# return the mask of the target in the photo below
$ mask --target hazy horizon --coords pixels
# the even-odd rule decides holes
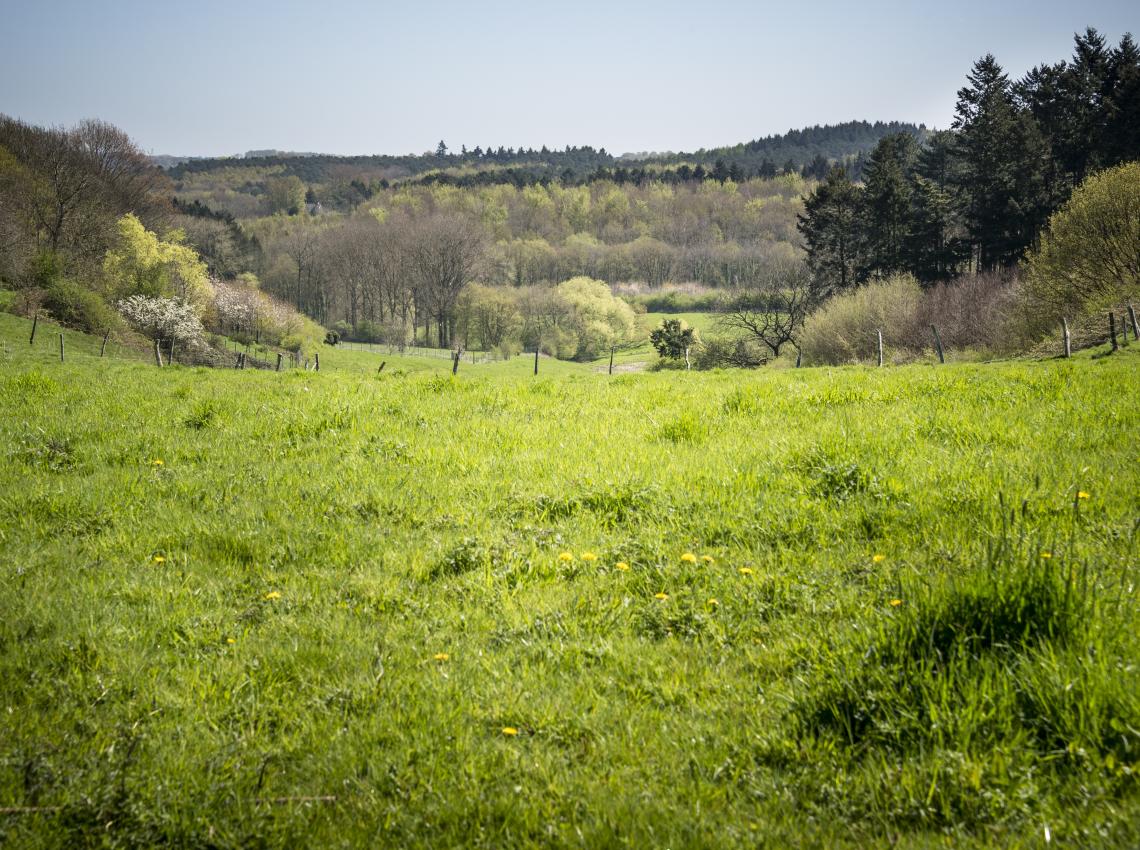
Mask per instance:
[[[92,116],[120,125],[150,154],[212,157],[268,149],[347,155],[423,153],[443,139],[450,148],[589,145],[615,154],[718,147],[804,127],[855,120],[908,122],[946,128],[952,118],[955,96],[974,60],[992,52],[1014,79],[1033,66],[1070,57],[1073,33],[1095,26],[1113,45],[1135,23],[1125,2],[1047,3],[1012,2],[995,11],[977,0],[925,9],[911,4],[872,3],[856,12],[831,2],[815,6],[810,16],[785,4],[714,1],[696,11],[677,3],[630,3],[616,9],[594,2],[516,6],[496,0],[475,6],[442,2],[428,8],[397,4],[336,3],[316,11],[306,4],[253,2],[231,8],[213,1],[173,9],[139,2],[100,4],[49,2],[32,5],[0,0],[0,112],[40,125],[68,125]]]

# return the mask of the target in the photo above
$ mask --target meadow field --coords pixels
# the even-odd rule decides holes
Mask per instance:
[[[1140,654],[1135,591],[1140,519],[1140,345],[1052,361],[607,375],[598,365],[527,359],[462,366],[455,378],[445,358],[381,355],[366,351],[322,350],[320,373],[166,367],[123,356],[98,357],[99,340],[67,332],[66,362],[59,362],[57,329],[45,324],[30,347],[27,321],[0,314],[0,846],[18,847],[930,847],[1140,847]]]

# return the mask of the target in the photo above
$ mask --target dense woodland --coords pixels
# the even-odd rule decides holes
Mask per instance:
[[[725,327],[768,329],[756,335],[775,357],[826,300],[871,282],[909,274],[926,286],[984,272],[992,283],[970,290],[992,308],[1011,304],[1009,274],[1038,243],[1048,221],[1086,177],[1108,166],[1140,158],[1140,54],[1129,35],[1112,48],[1092,29],[1077,37],[1072,60],[1038,67],[1014,82],[991,55],[977,61],[960,92],[952,128],[938,133],[906,124],[860,122],[808,129],[696,154],[649,154],[618,158],[600,149],[439,148],[419,157],[272,156],[188,161],[160,170],[118,129],[94,120],[70,129],[40,128],[0,116],[0,280],[25,294],[22,301],[94,329],[112,324],[113,306],[130,297],[173,298],[205,287],[186,283],[187,276],[213,280],[214,300],[199,296],[201,317],[219,329],[262,338],[255,321],[217,318],[241,290],[250,315],[278,315],[289,306],[350,339],[506,350],[539,347],[560,356],[591,357],[602,345],[629,342],[636,329],[613,295],[689,287],[705,294],[705,305],[726,312]],[[287,320],[268,336],[297,346],[311,330]],[[753,364],[759,357],[740,357],[728,363]]]

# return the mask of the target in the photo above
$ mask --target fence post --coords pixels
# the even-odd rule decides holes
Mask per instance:
[[[159,340],[156,338],[154,341],[154,353],[157,367],[162,367],[163,363],[161,357],[160,347]]]
[[[276,372],[280,372],[282,363],[283,356],[281,352],[278,351],[276,361]]]
[[[690,351],[690,347],[687,346],[685,349],[686,370],[691,370]]]
[[[377,371],[377,375],[381,374],[385,367],[386,363],[386,361],[382,361]]]
[[[315,368],[313,370],[319,372],[320,368],[319,356],[319,352],[314,354]]]
[[[99,356],[102,358],[104,355],[109,335],[109,330],[104,336],[102,342]]]
[[[797,348],[797,352],[796,367],[797,369],[801,367],[802,354],[801,350]]]
[[[59,335],[59,345],[60,361],[64,362],[65,357],[64,346],[64,334],[61,332]]]
[[[1140,324],[1138,324],[1137,319],[1136,312],[1131,303],[1129,303],[1127,309],[1131,321],[1134,339],[1140,340]]]
[[[1118,344],[1115,323],[1115,317],[1113,312],[1110,310],[1108,315],[1109,321],[1109,326],[1111,346],[1111,351],[1116,351],[1118,348]]]
[[[34,315],[33,322],[29,341],[29,345],[33,345],[37,329],[38,323],[38,312]]]
[[[878,366],[883,367],[883,343],[881,329],[877,329],[878,351]]]
[[[459,363],[461,356],[461,352],[457,350],[452,354],[453,367],[452,370],[452,376],[456,375]]]
[[[539,357],[539,349],[537,345],[536,347],[534,365],[534,375],[538,375]]]
[[[1066,318],[1062,317],[1061,321],[1063,333],[1063,340],[1064,358],[1071,358],[1071,338],[1069,329]]]
[[[944,364],[944,356],[943,349],[939,334],[935,325],[931,324],[931,329],[933,333],[936,344],[936,348],[940,363]]]
[[[168,359],[168,363],[173,364],[175,363],[175,340],[172,336],[170,347],[169,355]]]
[[[614,355],[615,347],[611,345],[611,350],[609,364],[609,370],[608,372],[611,376],[613,373]]]

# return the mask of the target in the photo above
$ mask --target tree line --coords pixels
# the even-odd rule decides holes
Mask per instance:
[[[1049,218],[1088,175],[1100,169],[1140,157],[1140,52],[1129,34],[1114,48],[1093,28],[1075,37],[1075,50],[1071,60],[1037,66],[1019,80],[1012,80],[991,54],[977,60],[958,94],[952,128],[920,139],[902,132],[881,138],[862,165],[861,182],[845,167],[836,165],[807,197],[799,228],[807,247],[809,265],[823,290],[841,291],[871,279],[909,272],[926,285],[969,272],[988,272],[1015,267],[1036,243]]]

